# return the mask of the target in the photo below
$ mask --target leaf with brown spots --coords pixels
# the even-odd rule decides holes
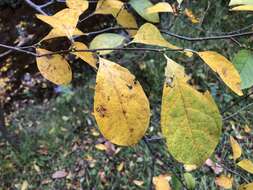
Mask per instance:
[[[71,82],[72,78],[72,72],[70,67],[68,63],[61,55],[55,54],[56,55],[51,55],[39,57],[36,58],[37,64],[37,66],[41,74],[48,80],[58,85],[65,85]],[[37,54],[41,55],[51,53],[51,52],[44,49],[38,49],[40,48],[36,49]]]
[[[118,145],[127,146],[136,144],[144,135],[148,127],[149,123],[150,113],[149,102],[139,82],[135,80],[135,76],[134,76],[125,68],[115,63],[105,59],[101,58],[99,60],[99,67],[97,75],[95,92],[94,105],[94,114],[98,125],[100,130],[104,137],[113,143]]]

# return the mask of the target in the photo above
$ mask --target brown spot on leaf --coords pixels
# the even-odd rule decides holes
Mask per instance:
[[[128,86],[129,90],[132,90],[133,86],[132,85],[128,85],[127,83],[127,88]]]
[[[96,108],[96,110],[99,114],[100,117],[105,117],[107,112],[107,109],[102,105],[100,105],[100,106]]]
[[[134,129],[133,128],[129,128],[130,133],[133,133],[134,131]]]

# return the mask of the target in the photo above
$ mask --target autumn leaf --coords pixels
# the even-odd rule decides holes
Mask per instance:
[[[89,49],[93,49],[110,48],[116,48],[123,45],[124,40],[125,42],[125,37],[121,35],[112,33],[105,33],[98,35],[92,40],[90,44]],[[102,55],[108,54],[114,51],[112,50],[107,50],[103,51],[97,51]]]
[[[150,22],[157,23],[161,22],[160,21],[158,13],[154,13],[150,14],[146,12],[146,9],[153,6],[153,4],[148,0],[130,0],[129,3],[133,8],[141,17]]]
[[[54,28],[47,34],[48,35],[44,37],[41,41],[47,40],[60,37],[65,37],[66,35],[67,34],[63,31],[58,29],[58,28]],[[71,36],[71,37],[76,36],[80,36],[85,34],[77,28],[74,29],[76,30],[74,30],[72,35]]]
[[[196,24],[200,22],[200,20],[195,16],[191,10],[186,8],[184,12],[184,13],[193,24]]]
[[[144,183],[143,181],[139,180],[133,180],[133,183],[136,185],[141,187]]]
[[[239,159],[242,153],[241,147],[240,146],[236,140],[231,136],[230,137],[230,143],[232,148],[233,154],[233,156],[234,160],[238,159],[238,157]]]
[[[217,73],[227,86],[237,94],[242,97],[243,93],[240,86],[241,84],[241,82],[240,75],[232,63],[226,58],[220,54],[216,52],[210,51],[205,51],[203,52],[197,52],[197,53],[202,59],[211,69]]]
[[[60,31],[66,35],[64,36],[66,36],[71,39],[74,34],[75,29],[76,31],[76,26],[78,22],[79,16],[78,12],[68,8],[66,8],[56,13],[55,15],[51,16],[41,15],[37,14],[36,17],[44,22],[48,24],[58,31]],[[54,32],[55,34],[55,31]]]
[[[124,3],[118,0],[100,0],[97,4],[96,11],[95,9],[95,14],[112,14],[117,21],[117,23],[125,28],[136,28],[138,27],[134,16],[125,9]],[[127,29],[127,32],[132,36],[134,36],[136,34],[136,30],[133,30]]]
[[[149,14],[154,13],[165,12],[169,12],[173,13],[173,10],[170,4],[165,2],[162,2],[158,3],[146,9],[146,12]]]
[[[253,5],[240,5],[242,6],[237,6],[229,10],[232,11],[253,11]]]
[[[193,170],[197,169],[197,166],[195,165],[189,165],[185,164],[184,167],[187,172],[193,171]]]
[[[231,189],[233,184],[233,177],[229,177],[224,175],[220,175],[222,176],[216,177],[215,182],[217,185],[225,189]]]
[[[171,190],[170,183],[169,185],[169,180],[171,179],[170,175],[158,175],[160,176],[153,177],[153,183],[155,187],[155,190]]]
[[[20,190],[28,190],[29,185],[26,179],[25,181],[23,181],[22,185]]]
[[[144,135],[148,127],[149,123],[150,113],[149,102],[140,84],[130,72],[125,68],[117,64],[105,59],[101,58],[99,60],[99,67],[97,75],[95,91],[94,104],[94,115],[100,130],[104,137],[113,143],[124,146],[128,146],[136,144]]]
[[[231,0],[229,4],[229,6],[236,5],[244,4],[249,5],[253,5],[253,1],[251,0]]]
[[[108,149],[107,148],[104,144],[97,144],[96,146],[95,144],[96,149],[104,151]]]
[[[162,132],[167,142],[167,146],[169,151],[176,160],[185,164],[199,166],[204,163],[213,152],[218,143],[221,132],[222,120],[218,109],[214,101],[209,93],[202,94],[196,90],[187,83],[189,77],[185,75],[184,68],[172,60],[166,57],[167,61],[167,65],[165,73],[166,79],[163,91],[161,115],[161,122]]]
[[[241,50],[234,56],[233,61],[232,61],[236,68],[240,74],[240,75],[242,82],[241,87],[242,89],[246,89],[252,86],[253,86],[253,74],[252,76],[253,70],[253,55],[252,51],[246,50]]]
[[[84,61],[86,62],[91,66],[95,68],[97,68],[96,64],[97,62],[97,58],[96,60],[93,54],[94,53],[88,52],[70,52],[80,58]],[[88,51],[88,47],[84,44],[80,42],[74,42],[73,44],[73,48],[76,50],[85,50],[87,49]]]
[[[88,9],[89,5],[89,2],[86,0],[66,0],[66,2],[67,6],[71,9],[73,9],[79,12],[79,14],[81,14]]]
[[[56,171],[52,176],[53,179],[57,179],[64,178],[69,174],[64,170],[58,170],[60,171]]]
[[[117,167],[117,171],[120,172],[123,170],[124,166],[124,162],[121,162]]]
[[[246,171],[252,174],[253,174],[253,164],[251,160],[245,159],[243,160],[238,163],[237,164],[237,165]]]
[[[48,80],[58,85],[65,85],[70,83],[72,79],[72,72],[70,67],[67,61],[61,56],[57,54],[55,54],[53,55],[44,56],[38,57],[36,58],[37,64],[37,66],[41,74]],[[38,55],[41,55],[51,53],[51,52],[44,49],[37,48],[36,51]]]
[[[240,185],[239,190],[252,190],[253,188],[253,183],[248,183],[250,184],[246,184]]]
[[[142,25],[138,31],[134,38],[131,42],[132,43],[140,43],[149,45],[160,46],[169,48],[173,49],[177,49],[179,48],[175,46],[170,43],[164,39],[160,32],[158,28],[152,24],[148,23]]]

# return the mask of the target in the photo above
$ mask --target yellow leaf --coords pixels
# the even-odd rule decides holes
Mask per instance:
[[[141,186],[145,183],[143,181],[137,180],[133,180],[133,183],[138,186]]]
[[[79,13],[76,11],[66,8],[68,9],[64,9],[56,13],[56,14],[52,16],[40,15],[37,14],[36,17],[44,22],[48,24],[59,31],[63,32],[65,35],[66,36],[71,39],[71,38],[73,35],[77,25],[79,17]]]
[[[66,2],[67,6],[71,9],[73,9],[79,12],[79,14],[81,14],[88,9],[89,5],[89,2],[86,0],[66,0]]]
[[[251,128],[247,125],[245,125],[244,130],[246,133],[250,133],[251,132]]]
[[[84,61],[88,63],[91,66],[95,68],[97,68],[96,63],[97,61],[94,56],[93,53],[89,52],[72,52],[72,54],[73,54],[80,58]],[[89,48],[86,45],[80,42],[74,42],[73,44],[73,48],[76,50],[86,50]]]
[[[44,37],[41,41],[48,40],[53,38],[62,37],[63,37],[67,35],[63,32],[65,31],[62,31],[57,28],[53,28],[48,34],[48,35]],[[80,36],[85,34],[77,28],[75,28],[75,30],[73,32],[72,36]]]
[[[137,28],[137,24],[135,19],[133,15],[126,10],[123,3],[121,1],[115,0],[100,0],[97,5],[96,9],[95,14],[110,14],[114,16],[117,21],[118,24],[126,28]],[[136,34],[136,30],[127,30],[128,33],[132,36],[133,36]]]
[[[240,146],[236,140],[231,136],[230,137],[230,143],[232,148],[233,154],[233,156],[234,160],[238,159],[238,157],[239,159],[242,153],[241,147]]]
[[[153,6],[153,3],[149,0],[130,0],[129,3],[134,10],[143,18],[148,21],[154,23],[158,23],[160,22],[159,15],[158,13],[152,13],[150,14],[146,12],[146,9]]]
[[[249,159],[245,159],[236,164],[238,165],[238,166],[250,173],[253,174],[253,165],[252,161],[248,160]]]
[[[229,4],[229,6],[243,4],[249,5],[253,5],[253,1],[251,0],[231,0]]]
[[[39,57],[36,58],[37,64],[37,66],[42,75],[48,80],[58,85],[65,85],[71,82],[72,78],[72,72],[70,67],[67,61],[61,56],[57,54],[53,55],[51,55]],[[37,48],[36,51],[38,55],[41,55],[51,53],[51,52],[44,49],[41,49]]]
[[[120,165],[117,166],[117,171],[120,172],[123,170],[124,166],[124,162],[121,162]]]
[[[155,190],[171,190],[171,188],[169,184],[169,180],[172,178],[168,175],[160,175],[156,177],[153,177],[153,183],[155,187]]]
[[[106,139],[110,140],[112,143],[124,146],[134,145],[143,137],[147,129],[149,124],[150,114],[149,102],[140,84],[130,72],[125,68],[115,63],[105,59],[101,58],[99,60],[100,65],[98,70],[96,82],[94,102],[94,115],[99,127],[99,129]]]
[[[222,175],[220,177],[216,177],[215,183],[219,186],[224,188],[225,189],[231,189],[233,184],[233,177],[230,177]]]
[[[125,40],[125,37],[121,35],[113,33],[104,33],[99,35],[98,35],[92,40],[90,44],[89,49],[93,49],[108,48],[116,48],[122,46]],[[104,55],[113,52],[113,50],[106,50],[102,51],[98,51],[100,55]]]
[[[218,74],[228,87],[241,97],[243,94],[243,93],[240,87],[241,82],[240,75],[234,66],[228,59],[221,55],[216,52],[210,51],[206,51],[202,52],[199,52],[197,53],[210,68]]]
[[[99,144],[95,145],[96,149],[104,151],[105,150],[107,150],[107,147],[103,144]]]
[[[132,43],[140,43],[150,45],[160,46],[169,48],[174,49],[178,49],[178,47],[174,46],[164,39],[160,32],[158,28],[152,24],[148,23],[147,23],[143,25],[142,25],[138,31],[134,38],[131,42]]]
[[[192,11],[186,8],[184,12],[184,13],[193,24],[195,24],[199,23],[199,19],[192,13]]]
[[[166,76],[166,80],[164,84],[163,95],[162,99],[161,120],[162,133],[166,139],[169,152],[175,157],[175,159],[187,165],[194,165],[199,166],[204,163],[213,152],[218,143],[221,132],[222,121],[221,116],[217,107],[210,95],[202,94],[189,85],[187,82],[189,78],[185,75],[183,67],[172,60],[166,57],[167,61]]]
[[[197,166],[195,165],[189,165],[185,164],[184,167],[187,172],[193,171],[193,170],[197,169]]]
[[[240,185],[239,190],[252,190],[253,188],[253,183],[248,183],[250,184],[246,184]]]
[[[237,6],[229,10],[234,11],[253,11],[253,5],[240,5],[242,6]]]
[[[153,13],[165,12],[169,12],[173,13],[173,10],[170,4],[165,2],[162,2],[158,3],[146,9],[146,11],[148,14]]]
[[[125,28],[138,28],[136,21],[134,16],[126,10],[124,9],[122,9],[116,17],[117,23]],[[137,30],[135,30],[127,29],[127,32],[133,37],[137,32]]]
[[[27,190],[29,186],[28,182],[26,180],[24,181],[23,182],[21,188],[21,190]]]

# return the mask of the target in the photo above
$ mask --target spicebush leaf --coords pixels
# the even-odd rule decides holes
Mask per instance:
[[[94,113],[99,129],[105,138],[115,144],[124,146],[128,146],[136,144],[144,135],[147,129],[149,124],[150,114],[149,102],[140,84],[130,72],[125,68],[115,63],[105,59],[101,58],[99,60],[99,67],[97,75],[96,82],[94,102]]]
[[[159,15],[158,13],[154,13],[150,14],[146,12],[146,9],[153,6],[153,4],[148,0],[130,0],[129,3],[138,14],[146,20],[150,22],[157,23],[159,23],[160,22]]]
[[[238,157],[239,159],[242,153],[241,147],[240,146],[236,140],[231,136],[230,137],[230,143],[232,148],[233,154],[233,156],[234,160],[238,159]]]
[[[167,61],[166,74],[166,80],[164,84],[163,95],[162,99],[161,120],[162,133],[166,139],[168,150],[176,160],[185,164],[199,166],[204,163],[213,152],[218,143],[221,132],[222,120],[218,109],[214,101],[209,93],[202,94],[196,90],[187,83],[189,77],[185,76],[183,67],[178,65],[176,62],[166,57]]]
[[[252,190],[253,188],[253,183],[248,183],[250,184],[246,184],[240,185],[239,190]]]
[[[216,52],[210,51],[205,51],[201,52],[197,52],[197,53],[201,58],[213,71],[217,73],[227,86],[237,94],[237,95],[242,96],[243,94],[243,92],[241,90],[241,82],[240,75],[232,63],[226,58],[220,54]]]
[[[143,24],[137,32],[137,33],[134,38],[131,42],[132,43],[140,43],[149,45],[160,46],[169,48],[173,49],[177,49],[179,48],[175,46],[170,43],[164,39],[159,30],[155,25],[148,23],[144,24]]]
[[[57,54],[53,55],[51,55],[39,57],[36,58],[37,64],[37,66],[41,74],[48,80],[58,85],[65,85],[70,83],[72,79],[72,72],[70,67],[67,61],[61,56]],[[51,53],[51,52],[44,49],[37,48],[36,51],[39,55]]]
[[[241,80],[242,80],[241,87],[242,89],[246,89],[252,86],[253,86],[253,74],[252,76],[253,70],[253,55],[252,51],[246,50],[242,50],[238,52],[233,59],[233,63],[240,74]]]
[[[232,187],[233,181],[233,177],[229,177],[224,175],[220,175],[222,176],[216,177],[215,182],[218,186],[223,187],[225,189],[231,189]]]
[[[90,44],[89,49],[93,49],[108,48],[116,48],[122,45],[125,39],[125,37],[121,35],[112,33],[104,33],[99,35],[98,35],[92,40]],[[107,50],[103,51],[97,51],[102,55],[103,55],[111,53],[114,50]]]
[[[253,5],[240,5],[242,6],[237,6],[229,10],[232,11],[253,11]]]
[[[158,3],[146,9],[146,12],[149,14],[163,12],[169,12],[173,13],[173,10],[170,4],[165,2],[161,2],[159,3]]]
[[[251,0],[231,0],[229,4],[229,6],[242,4],[253,5],[253,1]]]
[[[89,5],[89,2],[86,0],[66,0],[66,2],[67,6],[71,9],[73,9],[77,11],[81,14],[88,9]]]
[[[246,171],[252,174],[253,174],[253,164],[251,160],[245,159],[243,160],[238,163],[237,164],[237,165]]]

